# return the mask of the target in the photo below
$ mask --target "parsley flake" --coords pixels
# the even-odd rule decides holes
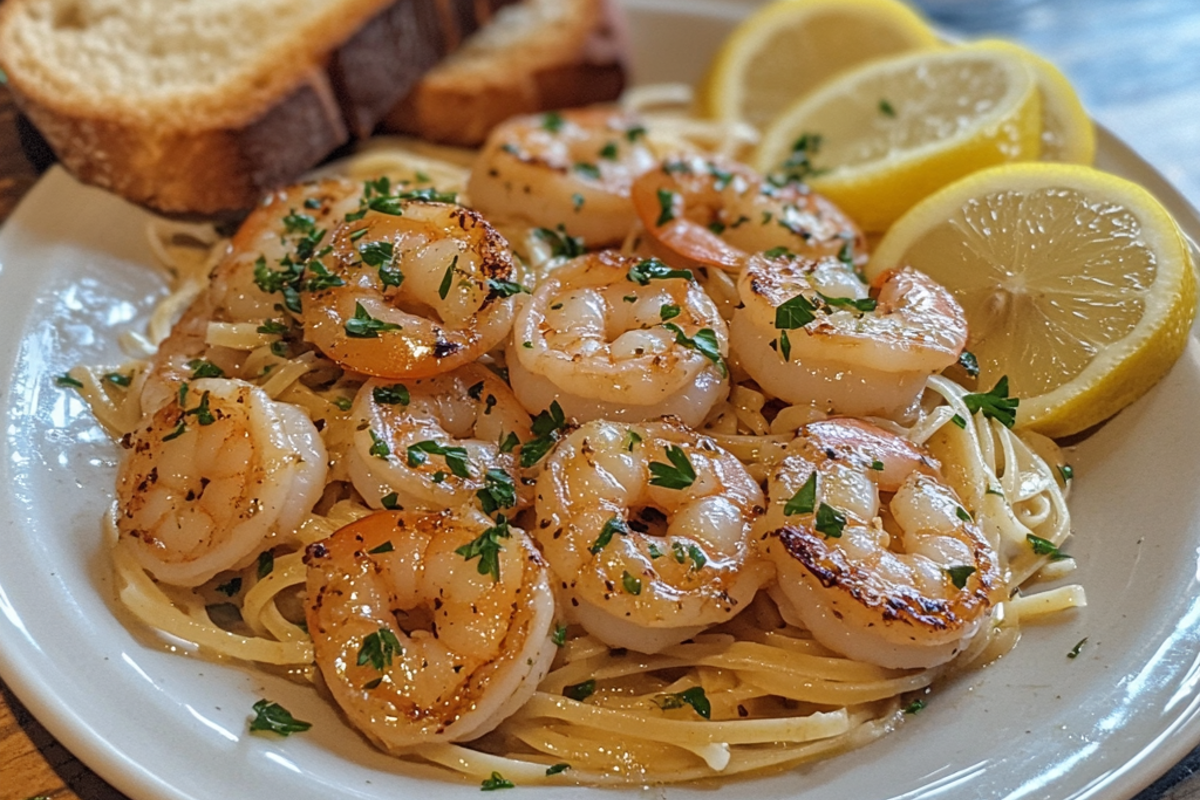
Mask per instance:
[[[1083,647],[1089,639],[1085,637],[1078,642],[1077,642],[1073,648],[1068,652],[1067,657],[1071,659],[1077,658],[1080,654]]]
[[[485,486],[475,494],[481,502],[483,512],[490,515],[503,508],[510,508],[517,505],[517,497],[515,488],[512,478],[505,470],[498,468],[488,468],[484,476]]]
[[[626,523],[617,516],[614,516],[605,522],[598,537],[589,548],[589,553],[596,554],[609,544],[614,534],[619,534],[625,536],[629,534],[629,529]]]
[[[829,538],[840,538],[847,522],[846,517],[834,508],[822,502],[818,506],[814,524],[816,530]]]
[[[395,634],[388,628],[380,627],[377,632],[366,635],[358,652],[356,662],[358,666],[369,665],[381,673],[391,666],[395,656],[403,654],[404,649]]]
[[[408,405],[411,401],[410,393],[406,386],[399,383],[386,386],[377,386],[372,389],[372,397],[375,403],[383,405]]]
[[[479,557],[477,568],[478,573],[482,575],[491,574],[494,582],[498,582],[500,578],[499,552],[504,549],[501,543],[502,539],[511,538],[507,520],[503,515],[497,515],[495,525],[486,529],[473,541],[456,549],[455,553],[462,556],[468,561]]]
[[[1071,557],[1059,549],[1059,547],[1050,541],[1032,534],[1027,534],[1026,539],[1036,555],[1043,555],[1050,556],[1051,560],[1061,560]]]
[[[555,444],[558,438],[558,434],[566,425],[564,413],[556,400],[552,402],[549,409],[539,413],[532,422],[531,428],[535,437],[523,444],[520,462],[522,467],[527,468],[531,467],[543,458]]]
[[[964,350],[959,356],[958,363],[966,372],[971,378],[977,378],[980,373],[980,368],[976,356],[971,352]]]
[[[348,336],[352,338],[378,338],[380,332],[401,330],[401,325],[386,322],[373,318],[360,303],[356,302],[354,318],[345,323],[344,328]]]
[[[1009,397],[1008,378],[1005,376],[1000,378],[996,385],[989,393],[976,393],[964,395],[962,399],[968,410],[973,414],[983,411],[984,417],[994,419],[1010,429],[1014,426],[1016,418],[1016,410],[1019,404],[1019,399]]]
[[[651,474],[650,485],[679,490],[692,486],[696,479],[696,473],[685,452],[679,446],[671,445],[665,449],[666,458],[672,463],[650,462],[649,467]]]
[[[697,714],[706,719],[711,719],[711,704],[706,695],[703,687],[697,686],[680,692],[660,695],[655,699],[655,703],[664,710],[690,706]]]
[[[563,696],[578,701],[582,701],[593,694],[595,690],[596,683],[595,679],[589,679],[580,683],[565,686],[563,690]]]
[[[817,474],[815,470],[802,486],[784,506],[784,515],[812,514],[816,506]]]
[[[946,568],[945,571],[949,576],[955,588],[960,589],[964,588],[969,577],[977,571],[977,567],[966,565],[960,565]]]
[[[622,581],[623,587],[627,593],[635,596],[640,595],[642,588],[642,583],[641,579],[634,576],[627,571],[622,574]]]
[[[277,703],[271,702],[265,699],[261,699],[252,706],[256,717],[250,722],[249,731],[263,731],[275,733],[284,736],[309,730],[312,726],[310,722],[298,720],[286,709]]]
[[[776,307],[775,328],[781,330],[792,330],[800,328],[815,320],[817,307],[804,294],[799,294]]]
[[[643,286],[649,285],[651,280],[680,278],[688,280],[694,280],[694,274],[689,270],[672,269],[657,258],[651,258],[642,261],[630,268],[627,275],[627,279]]]
[[[505,778],[497,771],[493,771],[490,777],[481,781],[481,791],[491,791],[515,788],[515,784],[511,781]]]

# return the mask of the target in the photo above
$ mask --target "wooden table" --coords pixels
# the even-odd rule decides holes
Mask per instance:
[[[21,800],[43,796],[60,800],[117,800],[126,797],[99,778],[54,739],[21,704],[6,686],[0,681],[0,800]],[[43,169],[54,160],[34,130],[17,116],[7,89],[0,89],[0,221],[6,219]],[[1135,800],[1200,800],[1200,747],[1139,796]],[[1122,116],[1105,119],[1103,103],[1092,97],[1088,106],[1101,111],[1100,118],[1134,143],[1158,165],[1162,162],[1139,139],[1136,127],[1140,118],[1147,127],[1158,124],[1152,113],[1136,118]],[[1129,13],[1141,4],[1125,4],[1123,0],[1067,0],[1054,11],[1068,17],[1074,13],[1085,16],[1103,13],[1097,6],[1111,6],[1112,13]],[[1186,168],[1178,174],[1168,167],[1168,176],[1195,201],[1188,189],[1195,188],[1195,176]],[[1044,31],[1036,28],[1000,31],[1037,44]],[[1077,83],[1085,74],[1075,74],[1069,59],[1058,59]],[[1182,129],[1187,136],[1196,129],[1194,108],[1187,111],[1193,121]],[[1194,0],[1182,0],[1174,6],[1191,12],[1196,10],[1186,6]],[[1049,5],[1040,12],[1044,18],[1049,11]],[[1169,98],[1163,98],[1164,108],[1169,108]],[[1053,56],[1051,47],[1040,48]],[[1192,55],[1200,48],[1191,48]]]

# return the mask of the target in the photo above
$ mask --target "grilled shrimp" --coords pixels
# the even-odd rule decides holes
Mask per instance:
[[[344,222],[331,234],[330,274],[304,301],[305,336],[327,356],[346,368],[378,377],[394,379],[429,377],[471,362],[501,342],[512,327],[513,294],[519,291],[515,266],[506,241],[476,212],[456,205],[418,200],[395,200],[380,210],[364,210],[364,216]]]
[[[706,438],[676,423],[626,424],[598,421],[587,423],[560,442],[541,472],[537,486],[537,525],[534,534],[567,601],[566,610],[592,634],[611,645],[652,653],[688,638],[707,627],[728,620],[747,606],[770,574],[769,566],[759,559],[749,533],[763,503],[762,491],[738,460]]]
[[[556,609],[545,563],[524,532],[466,507],[441,513],[379,512],[360,519],[307,549],[307,621],[317,664],[332,695],[349,720],[373,741],[393,753],[422,743],[470,740],[490,731],[531,697],[557,651],[550,636]]]
[[[537,412],[556,399],[567,416],[581,422],[599,418],[637,422],[671,414],[696,427],[714,405],[724,399],[729,389],[724,357],[727,352],[727,328],[715,305],[687,271],[672,271],[656,260],[643,261],[607,251],[581,256],[552,271],[518,312],[507,356],[514,393],[525,408]]]
[[[269,194],[245,220],[231,241],[227,253],[212,271],[209,298],[216,319],[229,322],[260,322],[280,316],[278,307],[288,303],[298,316],[300,299],[283,292],[294,269],[299,269],[326,244],[329,231],[357,208],[361,187],[345,179],[328,179],[298,184]]]
[[[583,238],[590,248],[620,244],[636,223],[629,197],[633,178],[654,166],[656,158],[643,140],[645,132],[638,119],[612,110],[595,108],[513,118],[495,128],[481,151],[468,186],[473,205],[501,227],[556,228],[561,225],[569,234]]]
[[[365,382],[357,394],[351,414],[363,425],[356,433],[348,471],[357,490],[372,508],[382,508],[386,496],[401,508],[436,510],[456,507],[480,497],[487,512],[526,505],[531,494],[519,480],[514,449],[530,437],[530,418],[513,396],[508,386],[486,367],[472,363],[444,375],[401,384],[377,379]]]
[[[940,475],[936,462],[907,440],[859,420],[840,418],[807,424],[789,447],[789,453],[769,475],[769,510],[756,528],[779,575],[772,591],[785,617],[809,629],[820,643],[852,658],[894,668],[928,667],[950,660],[980,628],[1004,588],[997,553]],[[880,510],[880,491],[892,495],[886,511]]]
[[[182,384],[178,394],[121,441],[128,452],[119,469],[117,482],[118,528],[124,546],[130,548],[139,562],[161,582],[183,586],[197,586],[224,570],[237,568],[261,551],[272,533],[293,531],[313,507],[325,489],[326,452],[315,426],[299,408],[271,400],[263,390],[239,380],[208,378]]]
[[[805,257],[841,256],[848,264],[861,267],[867,260],[866,240],[860,229],[830,201],[797,182],[774,185],[743,164],[720,156],[678,155],[669,158],[634,181],[631,193],[633,206],[650,239],[651,252],[674,264],[717,267],[735,273],[741,271],[746,255],[781,248]]]
[[[731,348],[739,363],[768,393],[794,404],[810,404],[829,412],[856,416],[875,415],[904,420],[914,411],[927,377],[955,363],[966,343],[967,327],[962,309],[947,290],[911,267],[880,274],[870,293],[838,259],[828,257],[817,260],[759,255],[750,257],[737,285],[742,304],[731,320]]]

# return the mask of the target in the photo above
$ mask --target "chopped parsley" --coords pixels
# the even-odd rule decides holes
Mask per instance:
[[[380,332],[401,330],[401,325],[386,322],[373,318],[360,303],[356,302],[354,318],[346,322],[344,326],[347,335],[352,338],[378,338]]]
[[[812,514],[816,506],[817,474],[815,470],[802,486],[785,505],[784,510],[785,515]]]
[[[561,773],[570,768],[569,763],[561,762],[548,767],[545,771],[546,776],[552,776]]]
[[[1067,657],[1071,659],[1077,658],[1080,654],[1083,647],[1089,639],[1085,637],[1077,642],[1072,649],[1068,652]]]
[[[132,374],[129,375],[117,372],[110,372],[103,376],[106,381],[122,388],[128,388],[132,382]]]
[[[391,453],[390,447],[385,440],[381,437],[372,429],[367,429],[373,445],[369,448],[369,454],[380,459],[387,460]]]
[[[627,593],[635,596],[640,595],[642,588],[642,583],[641,579],[634,576],[627,571],[622,574],[622,581],[623,587]]]
[[[505,279],[488,278],[487,283],[490,293],[502,298],[506,298],[529,290],[519,283]]]
[[[573,258],[584,254],[586,250],[583,238],[569,235],[563,225],[559,224],[556,230],[545,228],[538,228],[534,231],[535,235],[549,246],[552,257],[558,257]]]
[[[814,524],[816,530],[829,538],[840,538],[847,522],[846,517],[834,508],[822,502],[818,506]]]
[[[1064,464],[1056,468],[1065,483],[1069,483],[1074,477],[1073,467],[1069,464]]]
[[[516,787],[513,782],[505,778],[497,771],[493,771],[490,777],[481,781],[481,791],[493,791],[503,789],[510,789]]]
[[[399,503],[398,493],[393,492],[382,497],[380,502],[383,507],[388,510],[401,510]]]
[[[718,341],[714,330],[709,328],[703,328],[697,331],[693,337],[688,337],[679,326],[673,323],[667,322],[662,326],[675,333],[675,342],[681,345],[697,351],[712,362],[724,377],[727,373],[727,368],[720,353]]]
[[[711,705],[702,686],[696,686],[680,692],[660,695],[655,699],[655,703],[662,709],[668,709],[681,708],[686,705],[691,707],[697,714],[706,719],[711,719]]]
[[[441,455],[445,460],[446,466],[450,469],[451,473],[460,478],[471,478],[467,460],[467,452],[465,447],[445,446],[431,440],[426,440],[408,446],[406,450],[406,459],[409,467],[417,467],[425,463],[428,455]]]
[[[791,153],[782,166],[782,174],[771,176],[774,180],[780,182],[803,181],[809,177],[820,172],[813,164],[812,159],[819,151],[822,143],[822,137],[818,134],[804,133],[794,141]]]
[[[817,306],[803,294],[799,294],[776,307],[775,328],[781,330],[793,330],[803,327],[816,319]]]
[[[618,158],[619,150],[619,145],[614,141],[609,141],[601,149],[598,154],[601,159],[610,160],[615,160]]]
[[[927,705],[926,701],[918,698],[909,703],[904,709],[904,714],[913,715],[924,709]]]
[[[958,359],[958,363],[966,372],[971,378],[977,378],[980,373],[980,368],[976,356],[971,352],[964,350],[960,355]]]
[[[946,572],[949,576],[955,588],[960,589],[964,588],[969,577],[977,571],[976,567],[967,565],[959,565],[946,568]]]
[[[685,452],[679,446],[671,445],[665,449],[666,458],[672,463],[650,462],[649,467],[651,474],[650,485],[679,490],[692,486],[696,479],[696,473]]]
[[[630,268],[627,275],[627,279],[643,286],[649,285],[651,280],[680,278],[693,281],[695,275],[689,270],[672,269],[657,258],[651,258],[642,261]]]
[[[968,410],[973,414],[982,411],[985,417],[997,420],[1007,428],[1011,428],[1015,425],[1016,411],[1019,404],[1019,399],[1009,397],[1008,378],[1003,375],[991,391],[986,393],[976,393],[964,395],[962,399]]]
[[[269,550],[261,552],[258,557],[256,571],[257,577],[260,581],[270,575],[274,568],[274,554]]]
[[[1061,560],[1071,557],[1059,549],[1059,547],[1050,541],[1032,534],[1027,534],[1026,539],[1036,555],[1043,555],[1048,556],[1053,560]]]
[[[243,581],[242,577],[233,577],[228,582],[216,586],[215,590],[231,597],[239,593],[242,587]]]
[[[384,554],[392,552],[395,550],[393,542],[389,540],[368,551],[369,554]]]
[[[563,690],[563,696],[578,701],[582,701],[593,694],[595,690],[596,683],[595,679],[589,679],[580,683],[565,686]]]
[[[484,513],[490,515],[503,508],[510,508],[517,505],[517,497],[515,488],[512,478],[505,470],[495,467],[487,469],[484,478],[485,486],[475,494],[481,502]]]
[[[625,536],[629,534],[629,529],[626,523],[617,516],[613,516],[603,524],[600,534],[589,548],[589,552],[593,554],[597,554],[610,543],[614,534],[619,534]]]
[[[896,111],[892,104],[886,99],[881,99],[879,102],[878,107],[881,113],[888,117],[892,118],[896,118]]]
[[[586,162],[580,162],[573,165],[574,170],[585,177],[597,181],[601,179],[601,173],[599,167],[594,164]]]
[[[207,378],[221,378],[226,375],[221,368],[209,361],[201,359],[194,359],[188,362],[187,366],[193,370],[191,379],[195,380]]]
[[[675,219],[674,207],[677,195],[673,192],[661,188],[657,190],[657,199],[661,210],[656,222],[656,227],[660,227]]]
[[[454,273],[457,267],[458,257],[456,254],[446,270],[439,286],[438,292],[440,299],[445,300],[448,294],[452,284]]]
[[[552,133],[557,133],[561,131],[565,123],[564,118],[557,112],[552,111],[545,114],[542,118],[541,127],[545,130]]]
[[[64,373],[64,374],[56,377],[56,385],[63,387],[67,387],[81,389],[85,386],[83,383],[68,374]]]
[[[663,322],[674,318],[680,315],[681,311],[680,306],[672,304],[665,304],[660,307],[660,318]]]
[[[380,627],[377,632],[365,636],[357,655],[356,662],[358,666],[369,665],[381,673],[391,666],[395,656],[403,654],[404,648],[391,630],[385,627]]]
[[[311,729],[311,723],[297,719],[286,709],[277,703],[271,702],[265,699],[261,699],[252,706],[256,717],[250,722],[249,731],[263,731],[275,733],[282,736],[287,736],[293,733],[303,732]]]
[[[557,623],[551,637],[552,643],[557,647],[561,647],[565,646],[568,627],[565,623]]]
[[[498,515],[494,526],[487,528],[473,541],[456,549],[455,553],[462,556],[468,561],[479,557],[477,568],[478,573],[482,575],[491,574],[494,582],[499,582],[500,575],[499,552],[504,549],[500,541],[511,537],[507,519],[502,515]]]
[[[556,400],[552,402],[549,409],[539,413],[532,422],[532,431],[535,437],[524,444],[522,448],[520,462],[522,467],[527,468],[531,467],[543,458],[556,443],[560,431],[564,429],[566,425],[564,413]]]
[[[375,386],[372,391],[372,396],[375,403],[383,405],[408,405],[411,401],[410,393],[406,386],[399,383],[386,386]]]
[[[499,449],[501,453],[511,453],[520,443],[518,438],[515,432],[510,432],[499,442]]]

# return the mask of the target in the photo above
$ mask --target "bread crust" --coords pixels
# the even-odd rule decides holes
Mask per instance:
[[[538,39],[535,47],[509,48],[482,63],[458,64],[454,58],[427,73],[414,89],[384,117],[381,127],[389,131],[413,134],[434,141],[463,146],[481,145],[494,125],[514,115],[615,100],[624,88],[628,69],[628,38],[623,19],[613,0],[570,0],[576,8],[566,26]]]
[[[0,5],[0,67],[5,68],[16,104],[39,129],[64,165],[83,181],[105,187],[130,200],[163,212],[214,215],[250,208],[267,190],[292,180],[355,135],[362,137],[461,36],[444,28],[436,0],[342,0],[306,28],[320,27],[320,35],[302,35],[288,51],[264,55],[262,65],[250,65],[216,95],[173,99],[163,104],[128,102],[112,97],[107,103],[48,90],[26,74],[10,45],[13,20],[25,0],[8,0]],[[468,5],[475,12],[478,1]]]

